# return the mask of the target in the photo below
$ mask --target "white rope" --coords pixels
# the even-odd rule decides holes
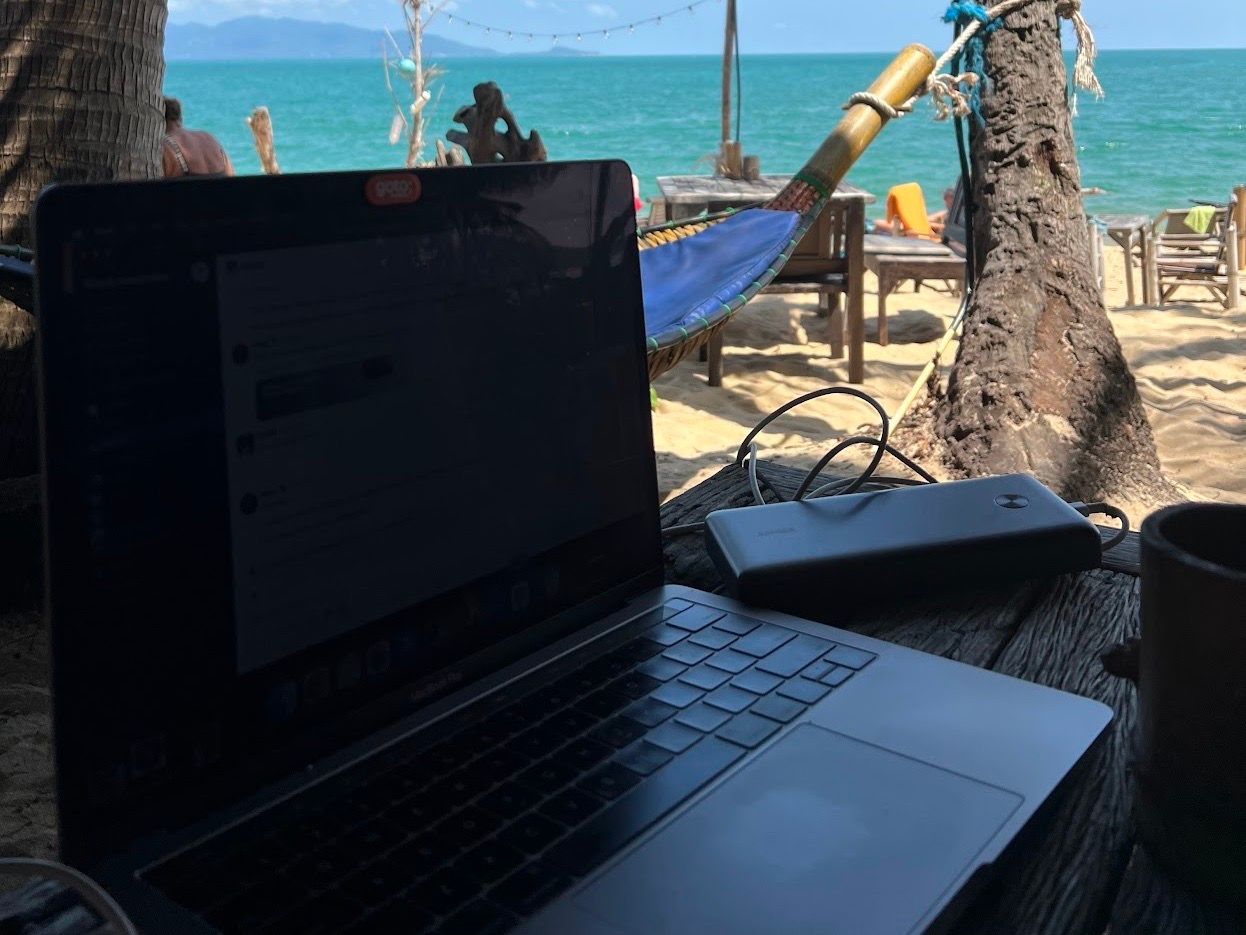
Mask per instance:
[[[935,108],[936,120],[944,120],[951,116],[965,117],[971,110],[968,96],[963,89],[972,89],[979,81],[978,75],[970,73],[955,76],[940,72],[961,52],[985,24],[978,20],[972,20],[938,60],[921,93],[916,96],[929,95]],[[1091,29],[1081,12],[1082,0],[1057,0],[1056,11],[1058,16],[1071,21],[1077,38],[1077,52],[1073,77],[1075,86],[1091,92],[1099,99],[1105,95],[1093,68],[1098,50]],[[997,21],[1014,11],[1030,4],[1035,0],[1005,0],[987,9],[991,21]],[[912,100],[902,108],[911,109]],[[1076,97],[1072,107],[1076,113]]]
[[[853,94],[843,106],[844,111],[857,104],[864,104],[873,108],[885,119],[896,119],[913,110],[912,100],[896,107],[880,96],[872,93],[863,91]]]
[[[1056,8],[1058,15],[1072,22],[1077,40],[1077,52],[1074,68],[1074,86],[1090,92],[1098,99],[1104,98],[1104,91],[1097,78],[1094,67],[1097,56],[1097,46],[1091,29],[1081,12],[1082,0],[1058,0]],[[1073,117],[1078,115],[1078,99],[1074,92],[1070,105]]]

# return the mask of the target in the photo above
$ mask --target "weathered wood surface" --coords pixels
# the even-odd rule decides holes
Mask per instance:
[[[715,176],[694,175],[660,176],[657,180],[662,199],[668,205],[678,205],[726,202],[741,204],[766,202],[779,193],[792,178],[788,174],[763,174],[757,180],[731,179]],[[849,183],[841,182],[831,198],[841,201],[859,199],[868,204],[876,200],[874,194]]]
[[[928,652],[1090,697],[1109,705],[1117,715],[1107,735],[1004,866],[998,878],[972,906],[955,931],[973,933],[1219,933],[1246,930],[1246,922],[1190,896],[1156,870],[1135,847],[1131,820],[1132,784],[1130,745],[1137,713],[1134,685],[1104,673],[1099,656],[1105,649],[1139,633],[1138,540],[1132,536],[1105,557],[1103,569],[1088,573],[895,605],[842,614],[829,599],[825,622]],[[752,503],[743,471],[731,466],[662,508],[663,527],[700,522],[712,510]],[[699,533],[670,537],[666,547],[666,574],[675,582],[712,591],[722,587]],[[792,495],[804,472],[771,463],[762,470],[769,483],[784,496]]]

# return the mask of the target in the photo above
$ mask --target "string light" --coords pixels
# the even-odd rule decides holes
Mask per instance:
[[[621,31],[625,25],[629,34],[634,34],[637,27],[646,25],[661,26],[664,18],[685,13],[694,16],[696,8],[711,2],[721,2],[721,0],[694,0],[694,2],[651,16],[605,29],[597,29],[555,32],[519,32],[530,41],[539,38],[552,40],[555,45],[561,39],[573,38],[577,41],[582,41],[584,33],[599,34],[604,38],[609,39],[611,31]],[[515,36],[514,28],[506,28],[474,21],[463,17],[446,14],[446,21],[463,27],[481,30],[488,36],[494,32],[505,33],[509,40]]]

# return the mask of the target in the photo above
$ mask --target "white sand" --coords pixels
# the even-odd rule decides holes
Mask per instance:
[[[1196,498],[1246,503],[1246,370],[1246,314],[1226,312],[1208,293],[1191,290],[1166,307],[1125,307],[1123,253],[1115,248],[1107,252],[1109,314],[1139,384],[1167,476]],[[824,385],[847,384],[847,360],[832,360],[826,340],[826,321],[817,317],[813,296],[763,296],[732,322],[727,333],[723,387],[709,388],[703,364],[690,359],[656,381],[659,403],[653,417],[660,487],[664,496],[679,494],[730,463],[743,436],[761,416],[796,396]],[[907,283],[889,299],[890,346],[876,345],[876,281],[866,275],[866,379],[862,389],[877,397],[890,414],[907,393],[957,310],[958,298],[926,288],[915,294]],[[763,457],[808,467],[837,440],[861,427],[874,427],[867,405],[840,397],[815,401],[786,417],[760,439]],[[944,354],[944,372],[954,357],[955,343]]]

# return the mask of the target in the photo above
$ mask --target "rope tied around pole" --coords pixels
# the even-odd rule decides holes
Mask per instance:
[[[896,119],[913,110],[912,100],[896,107],[880,96],[866,91],[862,91],[853,94],[843,106],[842,110],[847,110],[857,104],[864,104],[876,110],[883,119]]]
[[[941,121],[953,117],[964,117],[972,113],[981,124],[983,120],[980,110],[980,94],[987,80],[984,69],[985,38],[1001,27],[1005,16],[1036,1],[1034,0],[1006,0],[989,7],[966,0],[952,0],[943,17],[944,21],[959,23],[963,28],[958,37],[939,59],[922,93],[931,97],[936,119]],[[1056,15],[1071,22],[1077,39],[1077,53],[1073,76],[1074,85],[1102,98],[1104,93],[1093,68],[1098,50],[1091,29],[1081,12],[1082,0],[1056,0]],[[967,69],[960,76],[940,72],[964,51],[968,55]],[[1073,109],[1076,114],[1076,101],[1074,97]]]
[[[938,60],[920,95],[930,95],[936,120],[943,121],[952,117],[963,118],[972,114],[981,126],[985,123],[980,107],[982,90],[987,84],[984,60],[985,39],[1001,27],[1006,15],[1036,0],[1005,0],[989,8],[969,0],[953,0],[942,17],[945,22],[958,23],[963,27],[958,37]],[[1094,71],[1097,49],[1091,28],[1081,13],[1082,0],[1057,0],[1055,8],[1058,16],[1071,22],[1077,39],[1077,52],[1073,74],[1074,86],[1090,92],[1100,99],[1105,95]],[[863,90],[852,95],[844,106],[845,110],[857,104],[869,105],[885,120],[895,119],[912,110],[916,98],[896,107],[877,95]],[[941,71],[963,52],[967,54],[966,70],[957,75]],[[1077,114],[1077,102],[1075,94],[1070,104],[1073,114]]]

